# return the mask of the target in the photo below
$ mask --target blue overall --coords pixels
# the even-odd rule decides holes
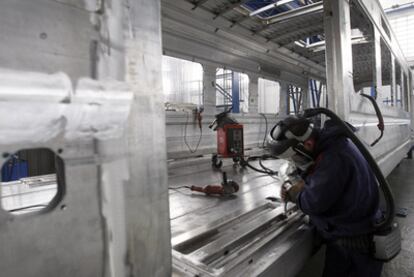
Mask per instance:
[[[301,210],[308,215],[319,233],[327,243],[324,277],[358,276],[371,277],[379,277],[382,269],[382,263],[372,259],[370,255],[348,249],[335,243],[338,238],[366,235],[373,231],[373,224],[378,217],[379,205],[379,193],[376,179],[365,159],[357,148],[344,134],[339,127],[333,126],[328,120],[316,139],[314,154],[316,161],[314,165],[305,176],[305,189],[298,195],[297,202]]]

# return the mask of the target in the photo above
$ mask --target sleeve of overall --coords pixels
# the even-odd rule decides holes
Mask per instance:
[[[301,210],[305,213],[311,215],[320,215],[329,209],[342,195],[347,178],[349,167],[343,159],[344,158],[335,153],[326,153],[316,166],[314,172],[306,178],[304,188],[298,196],[297,198],[297,202]]]

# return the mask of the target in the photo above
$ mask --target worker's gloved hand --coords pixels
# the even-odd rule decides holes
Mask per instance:
[[[286,201],[296,202],[297,196],[303,189],[305,184],[303,180],[299,174],[297,169],[294,163],[290,162],[286,162],[279,167],[278,175],[281,179],[283,183],[280,194],[283,201],[288,202]]]
[[[305,183],[303,180],[299,180],[299,181],[292,185],[290,183],[287,187],[286,183],[282,185],[280,193],[281,197],[284,202],[296,202],[298,194],[304,189]]]

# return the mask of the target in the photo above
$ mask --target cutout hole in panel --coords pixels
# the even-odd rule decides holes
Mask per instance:
[[[18,215],[38,212],[50,210],[57,206],[64,193],[64,163],[61,157],[60,157],[51,150],[46,148],[39,148],[35,149],[24,149],[12,154],[7,153],[3,153],[3,158],[6,158],[1,168],[1,180],[0,187],[1,205],[2,209],[9,212],[14,215]]]

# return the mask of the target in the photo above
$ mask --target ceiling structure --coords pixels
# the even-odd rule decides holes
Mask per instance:
[[[202,58],[207,55],[212,62],[220,61],[225,68],[232,62],[235,69],[257,68],[256,73],[261,74],[276,74],[276,78],[283,78],[283,75],[296,76],[305,80],[307,76],[321,79],[325,79],[325,57],[323,11],[323,2],[319,0],[184,0],[170,1],[162,0],[164,48],[167,54],[171,51],[174,55],[197,60],[206,60]],[[359,29],[355,38],[354,74],[362,81],[367,79],[373,70],[372,66],[373,52],[371,41],[372,35],[372,28],[367,18],[354,3],[352,3],[351,22],[352,28]],[[197,42],[204,55],[196,52],[189,44]],[[239,62],[237,56],[249,60],[251,64]],[[226,54],[236,55],[226,64]],[[210,52],[202,49],[201,45],[205,47],[210,46]],[[220,51],[222,55],[213,53],[213,49]]]
[[[323,39],[323,6],[321,1],[282,0],[278,1],[262,0],[180,0],[174,1],[162,0],[164,49],[171,50],[175,53],[179,50],[180,54],[194,57],[193,52],[187,51],[186,44],[182,41],[180,49],[171,49],[174,40],[179,37],[207,44],[216,49],[220,49],[234,52],[257,63],[260,70],[256,73],[277,72],[278,77],[291,74],[304,78],[311,75],[322,80],[325,76],[324,59],[324,51],[314,51],[308,46]],[[233,45],[226,49],[229,44]]]

